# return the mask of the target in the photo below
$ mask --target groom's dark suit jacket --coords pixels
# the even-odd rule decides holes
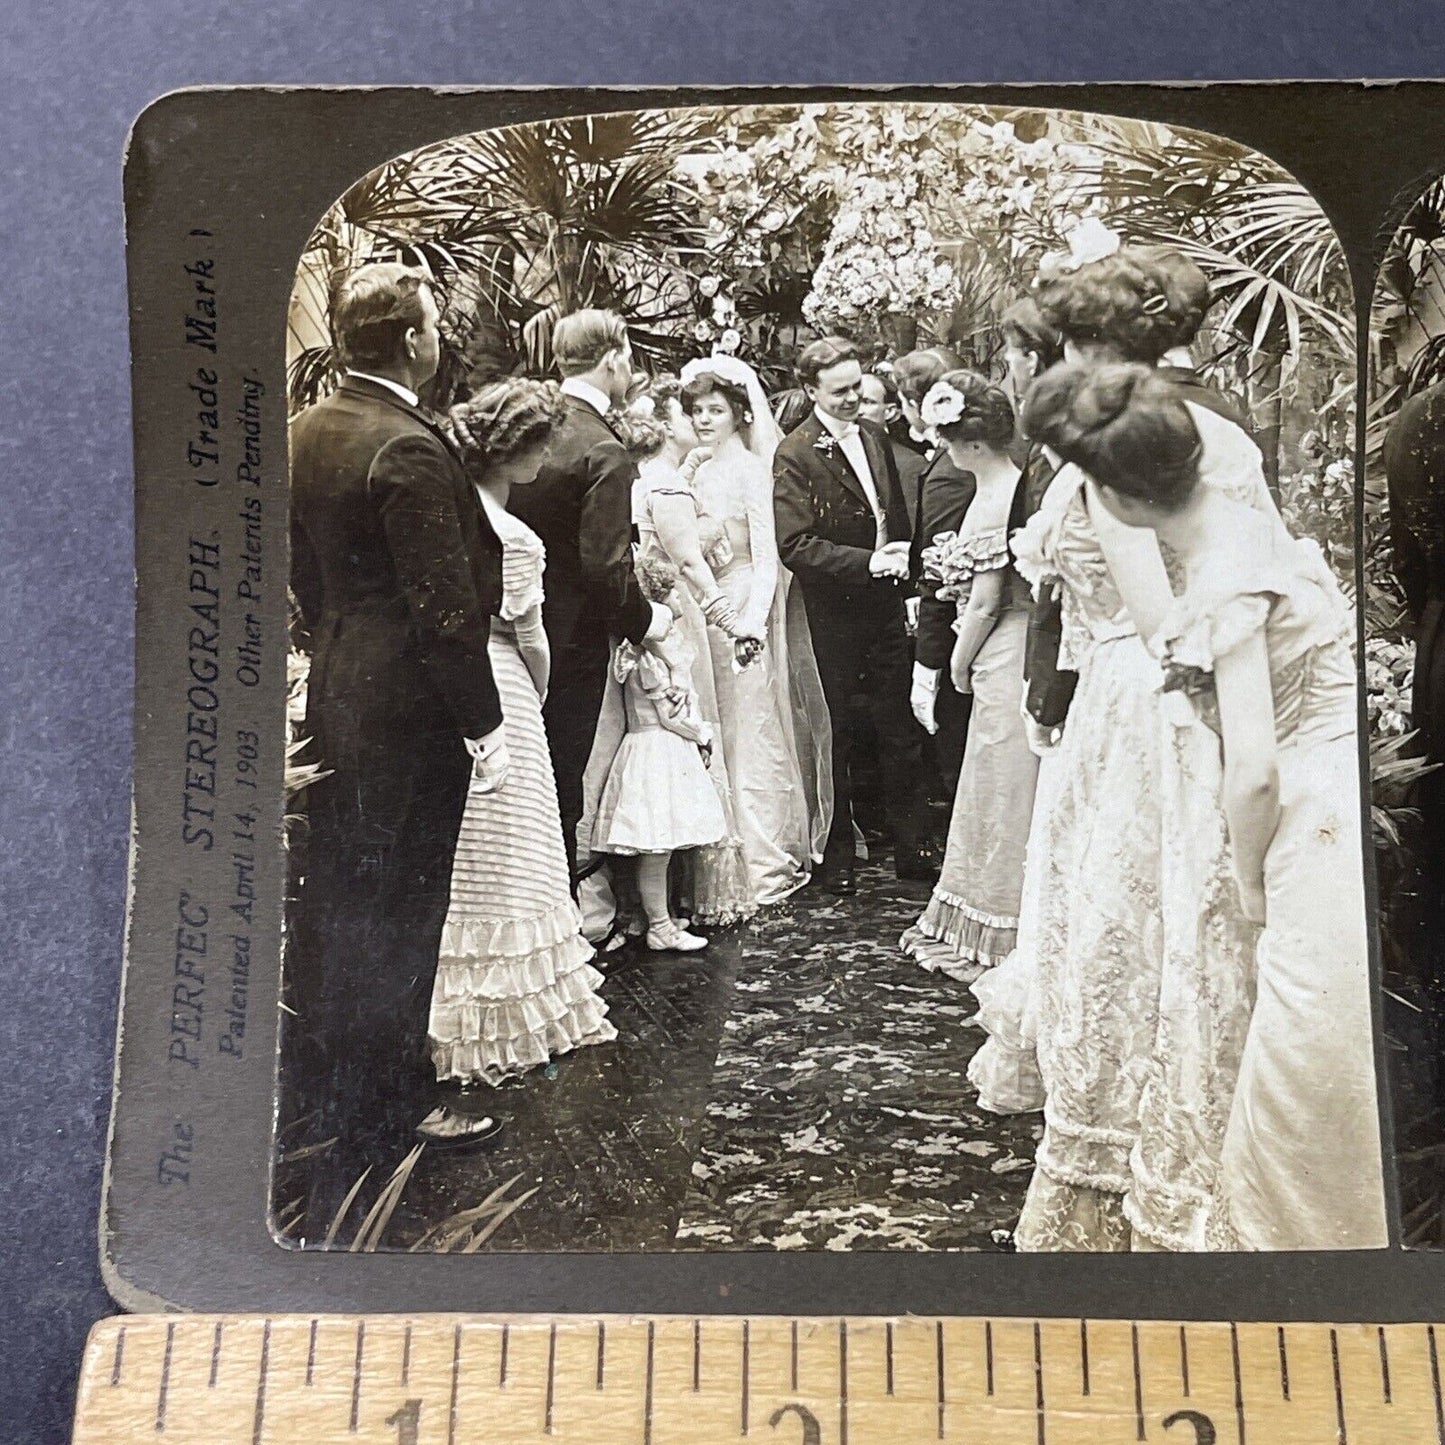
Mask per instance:
[[[946,447],[941,446],[926,466],[921,485],[919,524],[911,548],[911,572],[919,589],[920,601],[914,659],[925,668],[947,670],[956,638],[952,628],[957,615],[956,603],[950,600],[941,601],[936,597],[937,583],[923,575],[922,554],[937,534],[958,530],[976,493],[976,479],[971,472],[961,471],[953,464]]]
[[[314,647],[311,706],[334,702],[381,727],[481,737],[500,725],[502,712],[487,653],[490,621],[501,601],[501,551],[454,450],[432,418],[388,389],[363,378],[347,377],[335,393],[298,415],[291,427],[291,586]]]
[[[876,522],[865,492],[839,444],[827,445],[832,438],[814,412],[780,443],[774,460],[774,501],[778,548],[782,561],[798,579],[810,607],[824,615],[832,605],[846,606],[869,595],[899,596],[895,584],[871,577],[868,564],[876,545]],[[911,521],[891,449],[882,429],[867,421],[859,423],[865,451],[885,516],[889,541],[910,542],[912,532]]]
[[[591,404],[565,395],[566,417],[548,447],[547,457],[533,484],[514,489],[509,507],[541,537],[546,549],[544,623],[553,652],[554,674],[561,670],[559,654],[577,650],[605,655],[612,634],[640,642],[652,619],[651,607],[641,595],[633,570],[631,496],[638,469],[617,435]]]

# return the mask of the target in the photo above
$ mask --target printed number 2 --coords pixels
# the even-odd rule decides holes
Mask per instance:
[[[770,1419],[770,1426],[776,1431],[786,1415],[794,1413],[803,1425],[803,1436],[802,1445],[821,1445],[821,1426],[815,1415],[805,1406],[795,1403],[789,1403],[776,1409]]]
[[[397,1430],[397,1445],[418,1445],[419,1435],[419,1425],[422,1403],[421,1399],[410,1399],[384,1422],[389,1426],[395,1426]]]
[[[1166,1430],[1172,1429],[1177,1424],[1187,1423],[1193,1427],[1195,1434],[1195,1445],[1216,1445],[1217,1435],[1216,1427],[1208,1417],[1196,1411],[1186,1410],[1175,1413],[1163,1421],[1163,1425]]]

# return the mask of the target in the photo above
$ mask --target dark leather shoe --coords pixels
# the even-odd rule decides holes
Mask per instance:
[[[940,876],[941,864],[937,855],[929,849],[916,848],[909,850],[900,850],[896,858],[896,875],[899,881],[934,884]]]
[[[826,866],[821,870],[818,879],[818,886],[822,892],[838,897],[849,897],[855,895],[857,890],[856,880],[852,864],[846,865]]]
[[[495,1141],[504,1130],[502,1121],[486,1115],[470,1116],[446,1106],[439,1106],[418,1125],[415,1132],[418,1140],[437,1150],[460,1152],[482,1147]]]

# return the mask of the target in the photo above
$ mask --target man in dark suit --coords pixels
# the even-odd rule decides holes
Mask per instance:
[[[443,1104],[426,1046],[430,1001],[457,837],[473,771],[490,787],[504,786],[507,764],[500,704],[487,652],[490,619],[501,598],[500,549],[450,444],[415,395],[437,369],[439,311],[423,272],[386,263],[362,267],[344,282],[333,304],[334,339],[348,372],[336,392],[296,417],[291,429],[291,586],[312,645],[305,727],[323,776],[306,791],[306,866],[286,960],[295,1018],[290,1059],[312,1083],[325,1131],[338,1137],[327,1180],[313,1192],[312,1228],[324,1228],[352,1169],[365,1167],[403,1124],[433,1143],[453,1146],[489,1138],[496,1125]]]
[[[833,726],[834,813],[821,881],[827,890],[844,895],[854,891],[849,702],[860,692],[871,698],[899,878],[934,882],[938,864],[925,843],[922,752],[923,734],[908,709],[909,646],[901,586],[907,581],[911,528],[894,461],[881,430],[858,419],[863,376],[856,350],[847,339],[831,337],[809,344],[798,360],[798,378],[815,409],[778,447],[774,462],[775,512],[780,557],[799,582]]]
[[[669,610],[642,597],[633,571],[631,498],[637,467],[606,417],[623,402],[633,381],[631,350],[624,319],[610,312],[586,309],[560,319],[554,329],[553,350],[568,411],[534,483],[514,493],[513,510],[543,539],[547,562],[543,619],[552,654],[552,680],[543,710],[559,797],[559,808],[574,884],[577,876],[576,831],[583,812],[583,777],[598,726],[612,639],[619,636],[636,643],[663,637],[672,623]]]

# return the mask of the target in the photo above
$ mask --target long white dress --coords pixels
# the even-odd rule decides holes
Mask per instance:
[[[1044,1109],[1045,1127],[1015,1243],[1023,1251],[1202,1247],[1202,1227],[1253,996],[1254,938],[1232,891],[1205,885],[1227,867],[1217,760],[1193,738],[1177,746],[1160,705],[1161,668],[1141,642],[1116,588],[1086,507],[1080,469],[1065,465],[1056,476],[1039,512],[1013,540],[1020,570],[1033,585],[1062,588],[1064,634],[1059,664],[1080,674],[1061,742],[1041,776],[1028,845],[1017,949],[974,985],[988,1039],[968,1068],[984,1106]],[[1258,451],[1238,427],[1207,408],[1187,402],[1203,443],[1201,479],[1265,514],[1272,528],[1283,530],[1264,482]]]
[[[589,963],[594,951],[582,936],[580,914],[571,894],[555,784],[537,690],[516,643],[516,625],[538,618],[543,598],[544,549],[539,537],[510,513],[489,505],[487,510],[503,546],[503,598],[500,616],[493,619],[488,651],[502,703],[510,766],[504,787],[486,794],[473,785],[467,800],[457,847],[430,1016],[431,1052],[439,1079],[496,1084],[579,1046],[607,1042],[617,1037],[597,990],[604,977]]]
[[[1168,688],[1177,693],[1176,726],[1218,750],[1218,712],[1211,681],[1216,661],[1263,630],[1269,658],[1279,751],[1280,822],[1265,859],[1266,926],[1257,940],[1257,994],[1248,1024],[1203,1230],[1205,1243],[1217,1249],[1282,1250],[1384,1247],[1387,1234],[1375,1070],[1359,793],[1356,675],[1351,650],[1353,615],[1315,542],[1284,540],[1260,518],[1247,517],[1230,552],[1198,570],[1157,637]]]
[[[790,645],[786,582],[777,552],[770,466],[734,437],[697,471],[696,486],[699,510],[724,527],[732,556],[713,571],[719,586],[731,601],[745,629],[766,639],[763,651],[744,669],[736,668],[733,639],[713,629],[707,629],[719,723],[719,743],[730,783],[735,826],[741,843],[751,901],[759,907],[783,900],[806,883],[828,827],[822,800],[831,800],[831,784],[820,772],[830,761],[816,744],[828,722],[810,648]],[[808,689],[809,723],[799,726],[795,701],[799,687]]]

